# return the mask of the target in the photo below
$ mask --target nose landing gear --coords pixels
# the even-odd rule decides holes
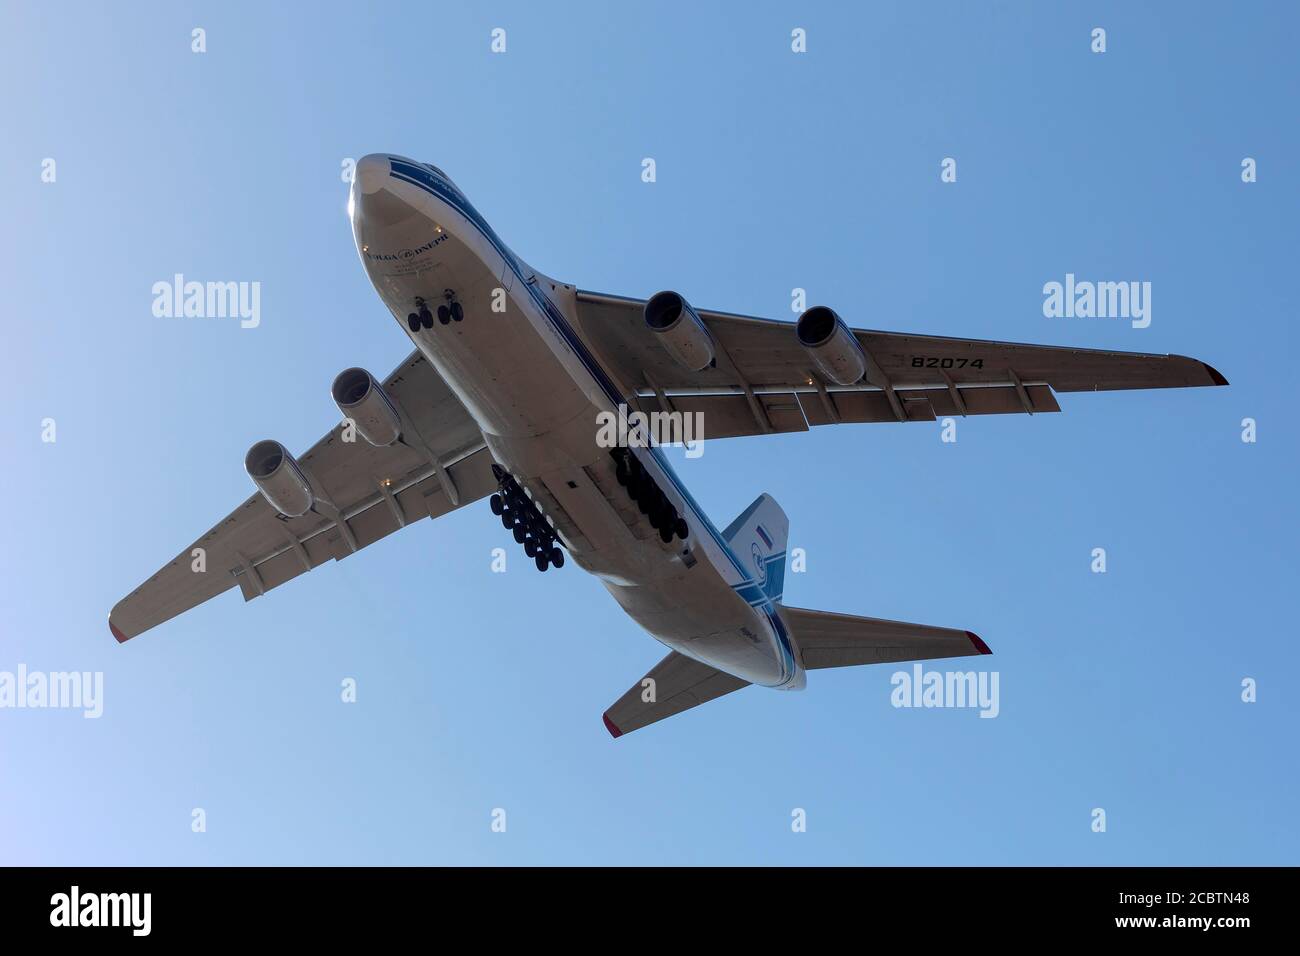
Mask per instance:
[[[454,321],[459,322],[464,319],[464,309],[456,298],[454,290],[446,288],[443,293],[444,301],[436,307],[437,322],[445,326]],[[427,330],[433,327],[435,313],[431,310],[423,297],[415,297],[416,311],[410,312],[406,319],[408,327],[413,334],[423,329]]]
[[[439,305],[437,311],[439,322],[445,326],[452,321],[459,322],[463,320],[464,314],[461,304],[456,300],[454,290],[445,288],[444,293],[445,303]]]
[[[408,327],[413,334],[422,328],[426,330],[432,328],[433,320],[433,315],[428,308],[423,298],[416,296],[415,303],[417,311],[409,313],[407,317]]]
[[[551,565],[559,569],[564,563],[564,554],[557,544],[554,528],[548,523],[533,500],[528,497],[512,476],[498,465],[493,465],[493,472],[499,483],[499,490],[489,498],[489,506],[493,513],[499,516],[504,527],[511,530],[517,543],[522,545],[527,556],[533,559],[539,571],[546,571]]]

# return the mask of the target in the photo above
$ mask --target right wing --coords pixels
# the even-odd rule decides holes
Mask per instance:
[[[121,601],[110,613],[110,630],[121,643],[237,585],[247,602],[330,559],[342,559],[416,520],[438,516],[482,498],[497,488],[491,459],[477,425],[437,373],[417,351],[412,353],[382,384],[403,418],[403,439],[387,447],[374,447],[357,435],[355,441],[342,441],[343,422],[297,459],[316,490],[324,494],[337,511],[322,504],[299,517],[282,516],[258,491]]]
[[[1059,412],[1055,393],[1066,392],[1227,385],[1225,378],[1208,364],[1188,357],[1046,346],[857,329],[849,329],[872,364],[864,380],[853,386],[837,386],[824,380],[796,339],[795,324],[700,309],[698,314],[717,347],[716,366],[692,372],[676,362],[645,323],[642,300],[578,290],[574,297],[581,333],[627,393],[649,410],[703,413],[706,439],[808,430],[812,426],[843,423],[933,421],[939,416]]]
[[[615,738],[747,686],[747,682],[673,651],[664,658],[639,682],[618,699],[603,715],[604,723],[611,736]]]

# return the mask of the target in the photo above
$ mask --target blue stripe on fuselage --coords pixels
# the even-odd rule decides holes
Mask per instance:
[[[511,270],[556,331],[599,386],[614,407],[627,403],[626,399],[561,313],[535,282],[527,282],[520,267],[519,261],[457,188],[428,169],[390,157],[391,176],[428,192],[460,213],[486,238]],[[754,598],[745,602],[764,613],[776,634],[781,652],[783,676],[777,686],[787,683],[795,676],[795,660],[789,637],[768,594],[752,580],[737,557],[675,473],[661,451],[654,446],[649,451],[693,514],[696,526],[703,526],[743,580],[740,584],[729,585],[744,597],[750,588],[758,590]]]

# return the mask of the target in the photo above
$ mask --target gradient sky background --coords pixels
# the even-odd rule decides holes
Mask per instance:
[[[460,863],[1297,864],[1296,396],[1297,12],[1293,4],[616,4],[393,4],[6,4],[0,38],[7,224],[0,241],[5,307],[3,431],[7,480],[0,669],[104,671],[105,713],[0,710],[0,862],[12,864]],[[1232,388],[1061,396],[1063,415],[963,419],[953,445],[932,425],[864,425],[714,443],[678,469],[720,527],[764,490],[783,502],[809,571],[786,578],[788,604],[973,629],[996,656],[956,663],[1000,672],[1001,716],[890,707],[891,665],[814,673],[803,695],[751,689],[612,742],[600,714],[664,653],[579,569],[536,574],[483,503],[417,526],[245,605],[235,591],[120,647],[105,626],[108,608],[249,494],[242,455],[263,436],[301,452],[338,420],[327,387],[350,364],[386,374],[409,350],[366,280],[344,214],[343,158],[397,151],[444,167],[517,253],[546,273],[588,289],[640,296],[671,286],[699,306],[788,319],[794,286],[861,327],[1198,356],[1224,372]],[[1041,287],[1065,277],[1153,282],[1153,323],[1043,318]],[[194,279],[262,282],[262,323],[153,317],[151,285],[178,272]],[[1089,573],[1092,548],[1108,549],[1109,573]],[[496,546],[515,562],[504,576],[488,570]],[[358,679],[359,702],[339,703],[342,678]],[[1108,29],[1108,53],[1089,52],[1092,27]],[[808,54],[790,53],[791,28],[808,30]],[[507,29],[508,53],[489,53],[491,28]],[[492,808],[507,809],[508,833],[489,832]],[[958,183],[939,182],[945,156],[958,159]],[[207,54],[189,52],[193,27],[207,29]],[[1259,420],[1258,444],[1240,441],[1245,416]],[[58,183],[40,182],[42,158],[57,159]],[[191,808],[207,810],[208,833],[191,833]],[[1239,700],[1246,676],[1259,681],[1258,704]],[[1239,180],[1245,156],[1258,159],[1258,183]],[[1108,833],[1091,832],[1091,808],[1106,808]],[[640,182],[644,156],[657,159],[658,183]],[[791,833],[793,807],[807,810],[808,833]],[[40,442],[44,417],[57,419],[57,443]]]

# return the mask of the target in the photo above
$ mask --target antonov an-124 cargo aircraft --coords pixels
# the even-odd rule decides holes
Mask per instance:
[[[782,603],[788,522],[782,508],[765,493],[720,531],[702,510],[654,442],[602,442],[599,421],[658,412],[702,413],[706,439],[793,432],[840,423],[934,421],[937,416],[1057,412],[1060,392],[1226,385],[1216,369],[1187,357],[1074,349],[852,329],[830,307],[811,307],[793,324],[694,309],[679,292],[664,291],[645,301],[584,291],[538,273],[509,249],[446,174],[432,165],[380,153],[358,161],[348,203],[355,242],[369,280],[415,349],[382,381],[361,368],[346,369],[333,381],[332,396],[345,419],[299,458],[273,439],[256,443],[244,462],[257,492],[119,603],[110,614],[111,634],[123,642],[237,585],[248,601],[331,559],[342,559],[407,525],[490,497],[490,507],[542,572],[570,560],[597,577],[630,616],[670,651],[604,713],[604,724],[614,738],[753,684],[783,690],[803,689],[811,669],[989,654],[989,647],[972,632],[790,607]],[[207,570],[193,570],[193,548],[205,548]]]

